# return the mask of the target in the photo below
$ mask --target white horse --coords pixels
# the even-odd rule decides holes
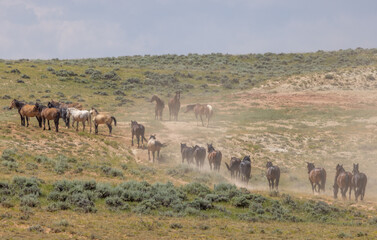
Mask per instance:
[[[83,131],[85,131],[85,123],[87,120],[90,127],[90,134],[92,129],[91,116],[90,112],[86,110],[79,110],[75,108],[68,108],[67,111],[67,116],[69,119],[72,115],[72,127],[74,127],[75,120],[77,122],[76,127],[76,131],[78,131],[78,126],[79,122],[82,122],[83,126]]]

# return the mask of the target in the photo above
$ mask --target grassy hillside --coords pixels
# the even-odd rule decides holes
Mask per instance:
[[[187,238],[202,239],[223,238],[292,239],[357,238],[372,239],[376,237],[377,195],[373,187],[377,182],[374,172],[377,167],[376,154],[377,133],[376,82],[377,75],[376,48],[302,54],[196,55],[139,56],[97,59],[59,60],[0,60],[0,69],[0,218],[2,239],[35,238],[52,239]],[[102,125],[98,135],[72,129],[66,129],[61,122],[60,132],[42,131],[34,118],[28,128],[21,126],[17,110],[7,110],[13,97],[30,103],[41,102],[45,104],[52,99],[67,102],[80,102],[86,108],[95,107],[101,112],[107,112],[116,117],[119,122],[109,137],[107,128]],[[229,162],[231,156],[252,155],[252,178],[248,186],[231,179],[223,163],[219,173],[210,172],[207,159],[203,170],[181,162],[179,145],[182,141],[190,145],[211,143],[223,153],[223,162]],[[342,163],[348,171],[356,161],[360,164],[360,170],[369,175],[365,202],[333,200],[332,188],[336,163]],[[148,161],[147,150],[131,147],[130,120],[136,120],[146,125],[146,135],[156,133],[158,139],[168,146],[162,150],[160,162],[154,164]],[[168,107],[164,111],[164,121],[154,121],[154,104],[149,102],[151,95],[157,94],[167,101],[177,89],[182,91],[181,110],[178,122],[168,121]],[[312,196],[305,162],[312,162],[327,169],[328,176],[325,194]],[[183,113],[186,105],[198,102],[214,105],[215,113],[209,128],[198,126],[193,113]],[[269,193],[265,173],[265,163],[269,160],[280,166],[282,174],[279,194]]]

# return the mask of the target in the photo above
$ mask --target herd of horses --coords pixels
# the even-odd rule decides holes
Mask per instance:
[[[76,121],[76,131],[78,131],[79,122],[81,122],[83,126],[83,131],[85,131],[85,124],[88,123],[91,134],[93,121],[95,128],[95,134],[98,134],[98,126],[101,124],[106,124],[109,129],[110,136],[112,132],[112,122],[116,127],[116,120],[113,116],[106,114],[98,112],[95,108],[91,108],[91,110],[83,110],[81,103],[72,103],[68,104],[51,100],[47,105],[43,105],[39,103],[31,104],[27,104],[23,102],[13,99],[9,108],[10,109],[16,108],[20,116],[22,126],[29,127],[29,118],[36,117],[40,128],[42,128],[42,122],[43,124],[43,130],[46,130],[46,119],[48,126],[48,130],[51,130],[50,121],[54,121],[55,129],[56,132],[59,132],[59,120],[62,119],[68,129],[70,126],[70,119],[72,119],[72,126],[73,128]]]
[[[197,103],[197,104],[188,105],[187,104],[185,113],[192,111],[194,112],[197,122],[197,126],[198,124],[198,115],[201,121],[203,127],[204,125],[203,117],[206,117],[207,121],[207,127],[209,127],[209,122],[211,118],[213,115],[213,108],[211,105],[207,104],[201,104]],[[173,117],[175,121],[178,121],[178,116],[180,109],[181,106],[180,101],[180,91],[177,91],[174,97],[172,98],[168,101],[169,113],[169,120],[172,120]],[[163,100],[158,97],[157,95],[153,95],[150,101],[151,102],[156,102],[155,109],[155,119],[158,120],[162,120],[163,109],[165,108],[165,104]]]
[[[85,132],[85,124],[88,123],[91,133],[93,121],[95,128],[95,134],[98,134],[98,125],[105,124],[109,129],[110,136],[112,132],[112,122],[116,126],[117,121],[113,116],[99,112],[94,108],[85,111],[80,103],[72,103],[68,104],[51,100],[46,106],[39,103],[31,104],[27,104],[14,99],[9,108],[13,108],[17,109],[21,120],[21,125],[29,127],[29,118],[36,117],[40,128],[46,129],[46,120],[50,131],[50,120],[54,121],[56,133],[59,131],[59,118],[63,120],[67,128],[76,123],[76,131],[78,131],[78,125],[81,121]],[[341,164],[336,166],[336,172],[333,187],[334,198],[336,199],[340,189],[343,200],[347,198],[346,194],[349,192],[349,198],[351,201],[351,192],[354,191],[356,201],[364,199],[367,180],[367,176],[363,173],[359,172],[359,164],[353,164],[353,169],[352,173],[345,170]],[[194,160],[199,169],[203,168],[206,156],[211,170],[220,171],[222,156],[221,151],[215,149],[212,143],[207,145],[207,149],[197,145],[191,147],[184,143],[180,143],[180,150],[183,164],[185,160],[189,164],[194,164]],[[134,136],[136,136],[138,148],[144,145],[144,141],[147,141],[148,158],[151,162],[150,152],[155,162],[155,152],[159,161],[161,148],[167,146],[156,139],[156,134],[150,136],[149,141],[145,137],[145,127],[135,121],[131,121],[132,146],[134,146]],[[229,164],[225,162],[225,165],[230,173],[231,179],[240,180],[247,185],[251,177],[251,161],[250,156],[244,156],[243,159],[235,157],[231,157]],[[325,191],[326,179],[326,170],[323,168],[316,168],[314,164],[307,162],[308,173],[313,193],[318,192]],[[185,114],[190,111],[194,111],[198,123],[198,115],[204,127],[203,116],[207,117],[207,128],[213,113],[213,109],[211,105],[207,104],[192,104],[186,106]],[[266,177],[268,181],[270,191],[278,191],[280,176],[280,168],[269,161],[266,165]],[[180,109],[180,93],[178,90],[175,95],[168,103],[170,120],[178,121],[178,116]],[[165,104],[157,95],[153,95],[150,101],[156,102],[155,111],[155,120],[162,120],[162,115]]]

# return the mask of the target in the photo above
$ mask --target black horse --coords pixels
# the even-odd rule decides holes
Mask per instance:
[[[146,140],[144,141],[148,142],[146,138],[144,136],[145,132],[145,128],[142,124],[138,124],[137,121],[132,121],[131,119],[131,123],[132,139],[132,146],[134,146],[134,144],[133,140],[135,135],[136,135],[138,145],[138,149],[140,147],[139,145],[140,139],[141,137],[142,147],[143,149],[143,141]]]
[[[228,165],[225,161],[225,164],[227,168],[230,172],[231,174],[231,179],[236,178],[240,176],[240,166],[241,160],[240,158],[232,157],[231,156],[230,165]]]
[[[241,181],[245,182],[246,184],[247,185],[251,176],[251,163],[250,156],[245,156],[241,162],[239,167],[240,171]]]
[[[70,126],[70,117],[68,116],[68,112],[66,107],[63,107],[59,104],[61,103],[53,102],[48,102],[48,108],[55,108],[59,110],[60,112],[60,118],[62,118],[67,128],[71,127]]]
[[[358,201],[358,197],[360,196],[361,201],[363,201],[365,194],[365,190],[367,182],[367,177],[364,173],[360,173],[359,170],[359,164],[353,164],[353,175],[352,182],[354,187],[355,195],[355,200]]]
[[[188,164],[193,163],[194,155],[194,148],[192,147],[188,147],[185,143],[181,143],[181,151],[182,159],[182,163],[184,163],[185,158]]]
[[[277,166],[275,166],[271,163],[273,162],[268,161],[266,165],[267,170],[266,175],[267,178],[269,183],[269,188],[271,192],[272,189],[273,191],[275,187],[278,192],[279,181],[280,179],[280,168]]]
[[[201,147],[197,145],[196,145],[192,148],[194,149],[194,153],[193,153],[196,163],[196,164],[199,169],[203,167],[204,162],[206,155],[206,149],[203,147]]]

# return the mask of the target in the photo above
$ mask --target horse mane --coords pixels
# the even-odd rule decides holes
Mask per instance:
[[[97,110],[97,108],[96,110],[93,106],[92,109],[96,114],[100,114],[99,113]]]

